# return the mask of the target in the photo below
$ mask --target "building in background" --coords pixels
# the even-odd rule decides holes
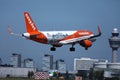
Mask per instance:
[[[60,59],[58,60],[56,60],[56,70],[61,71],[66,71],[66,65],[64,60]]]
[[[29,74],[33,74],[33,76],[36,71],[36,68],[34,67],[34,63],[33,59],[28,58],[24,60],[24,67],[21,67],[21,54],[13,53],[10,59],[11,61],[11,63],[9,64],[3,64],[1,58],[0,59],[0,65],[1,63],[0,68],[0,77],[28,77]]]
[[[53,69],[53,55],[51,55],[45,54],[43,58],[42,69],[44,71],[48,71]]]
[[[100,61],[98,59],[84,58],[75,58],[74,61],[74,70],[90,70],[90,68],[92,68],[94,63]]]
[[[107,64],[108,60],[104,59],[98,59],[84,58],[74,58],[74,70],[90,70],[90,68],[93,68],[95,63],[96,63],[97,66],[98,64],[101,65]]]
[[[0,65],[2,65],[2,59],[0,57]]]
[[[14,66],[12,67],[21,67],[21,54],[13,53],[11,57],[11,63],[10,64]]]
[[[120,43],[119,32],[117,28],[114,28],[112,32],[112,36],[109,40],[110,47],[112,48],[112,63],[117,63],[118,52],[118,48],[120,48]]]
[[[78,73],[78,74],[83,77],[86,78],[88,78],[90,75],[90,71],[96,68],[99,69],[106,69],[106,65],[108,61],[109,60],[101,59],[100,60],[98,59],[84,58],[75,58],[74,61],[74,70],[79,72]],[[96,63],[98,64],[95,64]],[[93,80],[93,79],[92,78],[92,80]]]
[[[0,77],[28,77],[29,72],[35,73],[36,72],[36,68],[27,68],[13,67],[0,67]]]
[[[25,59],[24,58],[24,63],[23,63],[25,68],[31,68],[35,67],[34,64],[34,63],[33,59],[29,58]]]

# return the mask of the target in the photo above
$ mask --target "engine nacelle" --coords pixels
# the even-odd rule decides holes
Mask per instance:
[[[92,41],[90,40],[82,40],[84,41],[80,41],[80,44],[83,48],[84,46],[87,50],[87,48],[92,46]]]

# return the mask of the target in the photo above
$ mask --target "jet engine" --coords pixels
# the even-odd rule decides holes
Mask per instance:
[[[83,48],[84,46],[86,50],[90,47],[92,46],[92,41],[90,40],[82,40],[81,42],[80,40],[80,44]]]

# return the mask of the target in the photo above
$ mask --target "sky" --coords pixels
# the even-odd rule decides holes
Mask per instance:
[[[74,58],[89,57],[89,58],[100,59],[107,59],[111,61],[112,54],[112,50],[109,46],[109,44],[108,40],[111,36],[111,31],[112,33],[113,28],[118,28],[119,32],[120,30],[120,0],[17,0],[0,0],[0,37],[0,58],[2,59],[3,63],[10,63],[10,58],[13,52],[14,53],[18,53],[22,55],[22,60],[26,58],[33,58],[37,67],[41,70],[42,64],[42,59],[44,55],[45,54],[54,55],[54,61],[60,59],[64,59],[68,70],[73,70],[73,66]],[[56,49],[57,50],[53,52],[51,51],[50,50],[51,45],[46,45],[38,43],[19,37],[9,35],[7,31],[8,26],[12,27],[14,33],[22,34],[22,33],[26,32],[24,17],[24,13],[25,11],[29,12],[31,15],[39,30],[43,31],[47,31],[68,30],[77,30],[86,29],[92,31],[96,34],[97,34],[97,26],[99,25],[101,29],[102,33],[102,36],[98,38],[96,42],[94,42],[92,47],[87,50],[87,51],[82,47],[79,44],[75,45],[76,51],[74,52],[70,52],[69,49],[72,45],[66,45]],[[120,62],[120,50],[118,50],[118,62]]]

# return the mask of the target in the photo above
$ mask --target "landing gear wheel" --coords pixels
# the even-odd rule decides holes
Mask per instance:
[[[51,47],[50,50],[52,51],[56,51],[56,48],[55,47]]]
[[[85,49],[86,50],[88,50],[87,46]]]
[[[76,48],[72,47],[71,46],[70,51],[75,51],[75,49]]]

